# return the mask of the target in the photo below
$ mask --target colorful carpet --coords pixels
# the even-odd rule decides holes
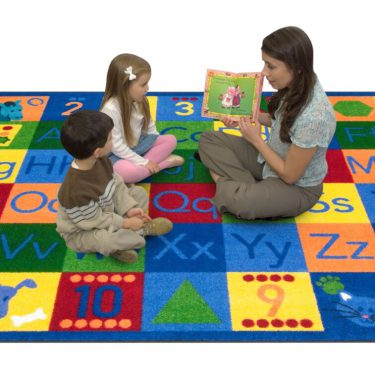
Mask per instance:
[[[201,132],[214,129],[224,131],[222,123],[200,117],[202,93],[154,93],[149,96],[153,116],[161,134],[174,134],[178,140],[177,153],[185,157],[185,166],[163,171],[142,184],[150,195],[149,211],[151,216],[166,216],[176,224],[168,235],[149,239],[136,265],[124,265],[98,254],[77,254],[68,249],[55,230],[56,194],[71,159],[59,143],[59,129],[66,116],[79,109],[99,109],[102,93],[23,92],[19,93],[0,93],[0,341],[346,341],[375,341],[375,93],[328,93],[338,120],[337,130],[328,152],[329,171],[320,201],[308,212],[290,220],[244,222],[229,215],[220,216],[210,202],[215,188],[206,169],[193,158]],[[262,98],[262,110],[266,105],[267,95]],[[264,137],[270,135],[265,128]]]

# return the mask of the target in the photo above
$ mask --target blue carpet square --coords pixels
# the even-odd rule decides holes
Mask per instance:
[[[142,330],[147,331],[227,331],[231,329],[227,284],[226,273],[211,273],[207,274],[193,273],[145,273],[144,299],[142,325]],[[217,318],[217,322],[213,323],[199,323],[199,314],[194,319],[198,320],[193,323],[181,323],[178,311],[173,313],[173,311],[165,312],[170,323],[155,323],[155,320],[168,302],[174,295],[184,282],[188,282],[194,288],[197,293],[207,304],[206,308]]]
[[[264,272],[268,271],[303,272],[307,270],[302,248],[297,230],[296,225],[291,223],[281,223],[279,224],[267,222],[268,223],[243,223],[227,224],[223,225],[225,253],[228,272],[240,272],[257,271]]]
[[[369,218],[372,223],[375,223],[375,184],[356,184],[356,187],[358,191]]]
[[[55,120],[59,121],[64,120],[72,113],[79,110],[85,110],[89,109],[94,110],[98,110],[101,104],[103,93],[99,92],[63,92],[61,93],[51,93],[46,109],[43,114],[42,121]]]
[[[330,149],[337,150],[341,149],[341,147],[336,137],[337,136],[333,136],[333,137],[330,144],[328,148]]]
[[[158,96],[158,102],[157,121],[196,121],[213,121],[208,118],[202,118],[201,115],[202,100],[203,98],[202,94],[199,95],[189,95],[183,96],[179,95],[165,96]]]
[[[311,273],[312,281],[325,329],[326,337],[335,340],[354,340],[360,337],[364,340],[373,340],[373,336],[375,331],[375,273]]]
[[[29,150],[26,155],[19,173],[16,182],[21,183],[34,183],[39,182],[44,183],[47,181],[50,183],[62,183],[65,175],[72,161],[72,157],[64,150]]]
[[[145,269],[149,272],[225,272],[225,264],[222,228],[221,224],[174,224],[173,231],[164,236],[154,237],[148,238],[146,244],[146,258]]]

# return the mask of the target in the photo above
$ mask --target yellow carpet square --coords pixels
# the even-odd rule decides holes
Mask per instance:
[[[227,134],[230,134],[236,136],[242,136],[240,130],[237,128],[229,128],[224,125],[223,122],[219,121],[214,121],[214,130],[217,131],[221,131]],[[262,125],[262,128],[261,133],[262,139],[267,140],[269,136],[270,132],[270,128]]]
[[[155,121],[156,121],[157,105],[157,96],[149,96],[147,97],[150,107],[150,111],[152,120]]]
[[[310,277],[309,273],[227,273],[230,301],[230,305],[232,320],[233,331],[324,331],[323,326],[311,283]]]
[[[13,183],[15,182],[21,166],[27,152],[27,150],[0,150],[0,183]]]
[[[54,306],[58,285],[60,278],[60,273],[1,273],[0,278],[0,298],[9,292],[14,295],[10,298],[9,303],[7,308],[2,310],[6,315],[0,321],[0,331],[48,331],[49,326]],[[8,289],[4,288],[11,287]]]
[[[323,189],[323,193],[318,202],[308,211],[300,215],[295,218],[296,223],[369,223],[369,219],[358,192],[354,184],[344,183],[325,183]]]

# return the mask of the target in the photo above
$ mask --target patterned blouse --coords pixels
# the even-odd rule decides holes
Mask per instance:
[[[292,143],[301,148],[309,148],[318,147],[316,152],[306,169],[304,175],[295,184],[302,187],[315,186],[321,184],[328,171],[326,159],[326,152],[334,134],[336,127],[335,113],[318,79],[313,89],[312,98],[297,117],[290,131],[290,136]],[[282,119],[278,109],[275,114],[275,120],[272,121],[271,133],[268,142],[269,146],[281,157],[285,160],[287,154],[291,144],[282,142],[279,136],[281,121]],[[259,153],[258,158],[258,162],[264,164],[263,173],[263,179],[270,177],[279,177],[264,160],[263,156]]]

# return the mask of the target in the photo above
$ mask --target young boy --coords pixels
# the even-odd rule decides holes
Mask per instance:
[[[148,205],[148,196],[144,189],[136,186],[128,188],[124,183],[122,178],[114,173],[112,165],[106,155],[111,151],[113,120],[107,115],[98,111],[84,110],[70,115],[63,125],[61,131],[61,141],[66,151],[74,157],[73,161],[58,192],[57,232],[61,235],[71,249],[80,252],[98,252],[106,256],[111,256],[124,263],[132,263],[137,261],[138,253],[133,249],[141,249],[145,244],[144,235],[160,235],[169,232],[173,226],[172,222],[164,218],[151,219],[146,213]]]

